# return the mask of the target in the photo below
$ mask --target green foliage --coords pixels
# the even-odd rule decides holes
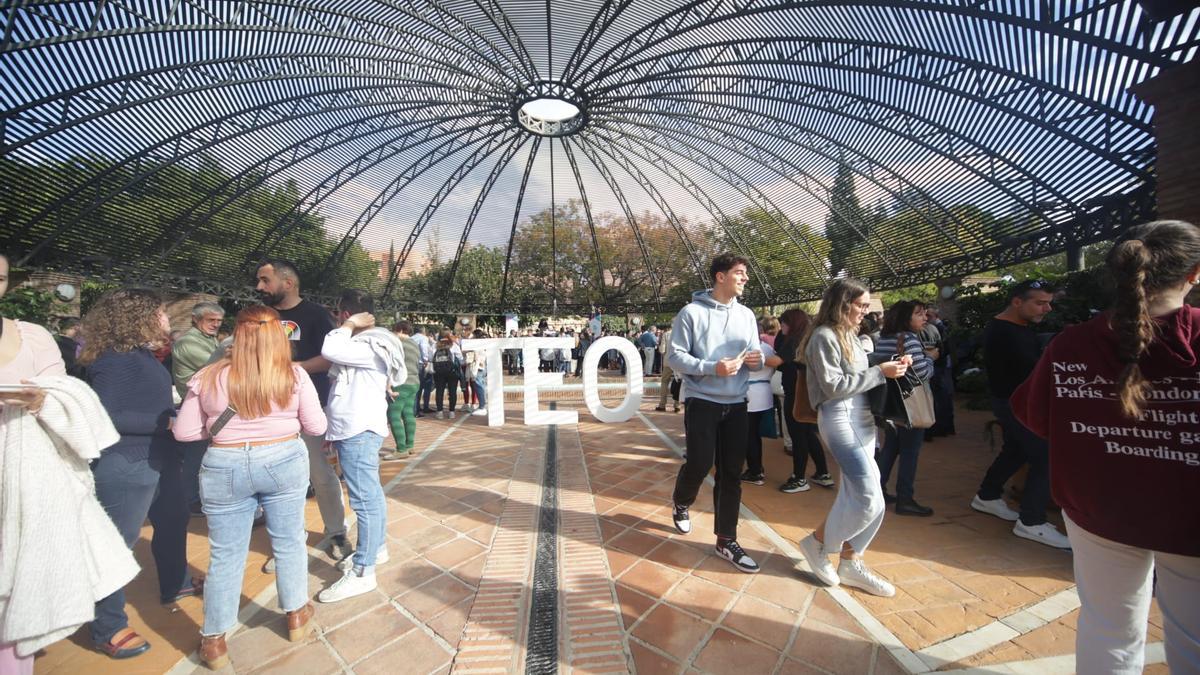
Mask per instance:
[[[116,263],[157,264],[162,271],[249,284],[252,278],[243,267],[244,260],[257,256],[255,249],[281,221],[292,228],[268,254],[290,258],[298,264],[304,286],[314,290],[328,262],[334,260],[338,239],[326,230],[324,217],[315,211],[300,215],[290,212],[302,197],[294,181],[273,182],[264,175],[248,175],[234,182],[233,173],[209,157],[198,157],[185,162],[143,162],[136,168],[92,155],[36,164],[8,159],[0,161],[0,178],[10,192],[0,209],[0,220],[31,229],[15,244],[32,248],[48,237],[53,238],[39,260],[75,260],[82,254],[110,257]],[[329,277],[330,287],[370,287],[376,283],[379,267],[358,243],[352,244]],[[34,217],[84,181],[104,173],[97,188],[55,207],[54,216],[32,224]],[[85,213],[94,196],[112,196]]]
[[[877,295],[886,309],[895,303],[904,300],[916,300],[927,303],[934,303],[938,298],[938,287],[932,283],[914,286],[887,290],[872,295]]]
[[[829,193],[830,212],[825,223],[825,235],[831,243],[829,254],[830,273],[835,276],[844,270],[853,275],[859,273],[850,264],[852,254],[861,247],[861,243],[869,234],[870,225],[860,204],[855,191],[853,170],[846,162],[840,162],[835,179]]]
[[[11,288],[0,300],[0,316],[7,318],[20,320],[44,326],[48,324],[53,297],[52,292],[26,287]]]
[[[772,293],[789,294],[808,288],[820,287],[825,273],[825,261],[831,254],[831,245],[825,237],[806,224],[791,222],[784,214],[755,207],[750,207],[723,222],[716,239],[718,250],[736,252],[747,256],[751,261],[751,278],[744,301],[760,303],[766,300],[759,285],[770,280]],[[812,246],[812,253],[805,253],[792,245],[793,240]]]

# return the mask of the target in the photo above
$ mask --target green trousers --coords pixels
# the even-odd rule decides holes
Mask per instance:
[[[405,384],[395,388],[394,391],[399,395],[388,404],[388,419],[396,445],[397,450],[402,452],[412,449],[415,441],[416,423],[414,412],[414,403],[418,390],[418,384]]]

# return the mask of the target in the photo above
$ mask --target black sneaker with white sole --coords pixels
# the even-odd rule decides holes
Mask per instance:
[[[691,532],[691,525],[689,512],[687,506],[675,505],[673,511],[673,520],[676,530],[682,534],[687,534]]]
[[[739,570],[746,573],[757,573],[760,569],[758,565],[742,548],[735,540],[730,540],[726,541],[718,541],[715,550],[717,554],[729,561]]]
[[[825,473],[823,474],[814,474],[809,480],[810,483],[826,488],[830,488],[834,487],[835,483],[830,474]]]
[[[793,475],[779,488],[781,492],[791,494],[810,490],[811,488],[806,479],[797,477]]]
[[[740,480],[743,482],[749,483],[760,486],[765,484],[765,475],[762,473],[753,473],[748,470],[741,473]]]

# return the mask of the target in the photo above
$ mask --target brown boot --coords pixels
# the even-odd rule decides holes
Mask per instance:
[[[287,621],[288,635],[290,642],[296,642],[302,640],[309,634],[314,626],[312,619],[315,613],[315,609],[311,601],[303,607],[297,610],[288,612],[286,617]]]
[[[201,659],[210,670],[220,670],[229,664],[229,658],[227,652],[227,647],[224,634],[210,637],[202,636],[199,653]]]

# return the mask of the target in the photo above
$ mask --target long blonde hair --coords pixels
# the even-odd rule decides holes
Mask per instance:
[[[870,291],[866,285],[852,278],[836,279],[828,288],[823,295],[820,308],[815,317],[810,323],[797,350],[797,354],[804,354],[814,329],[823,326],[829,326],[834,332],[842,349],[843,355],[848,362],[853,360],[853,347],[857,326],[849,323],[851,306],[855,300]]]
[[[290,403],[296,384],[296,377],[291,360],[291,349],[277,311],[267,306],[255,305],[244,309],[237,315],[232,348],[223,359],[203,369],[200,373],[202,388],[215,387],[220,373],[228,368],[227,388],[229,393],[229,401],[241,418],[249,420],[265,416],[271,412],[273,403],[281,409]]]

